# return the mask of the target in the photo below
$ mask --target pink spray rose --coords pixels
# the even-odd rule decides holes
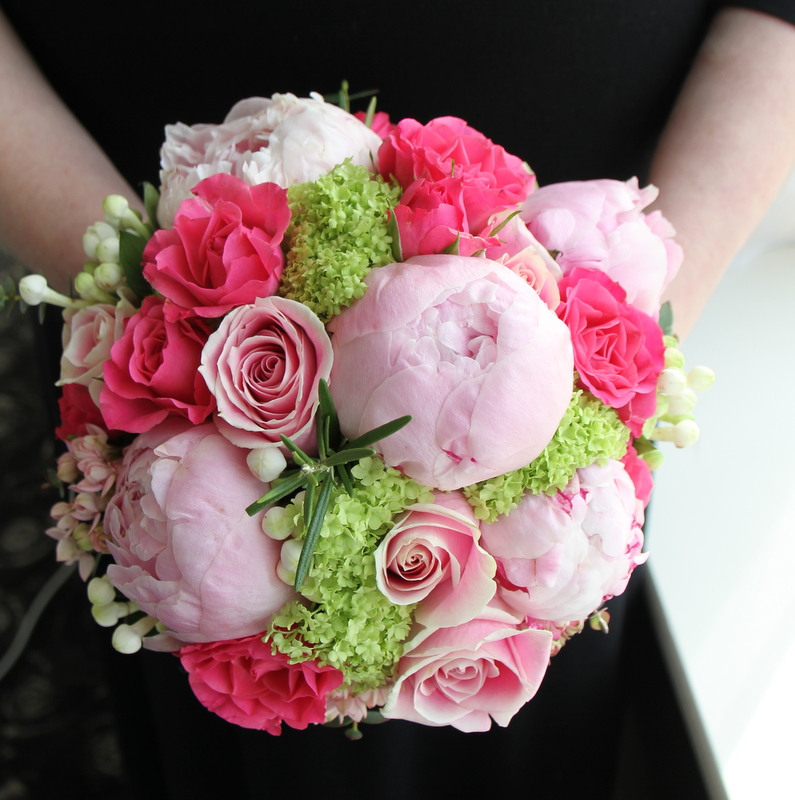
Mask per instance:
[[[556,311],[569,328],[574,350],[574,363],[583,386],[610,407],[614,408],[635,436],[639,436],[644,422],[656,411],[656,388],[658,377],[664,366],[664,346],[662,332],[655,320],[625,302],[625,291],[602,271],[577,268],[564,277],[559,285],[562,300]]]
[[[646,216],[642,210],[657,198],[658,190],[652,185],[639,190],[637,177],[625,183],[613,180],[600,180],[554,184],[542,188],[533,193],[524,204],[521,214],[531,231],[547,249],[559,251],[557,260],[565,275],[578,267],[602,270],[626,291],[627,301],[651,316],[657,316],[663,291],[677,273],[683,258],[682,248],[672,239],[676,232],[658,210]]]
[[[405,190],[418,178],[434,183],[452,177],[463,180],[463,201],[469,232],[478,235],[486,228],[490,217],[499,211],[516,207],[526,200],[533,188],[535,179],[519,158],[510,154],[460,119],[453,117],[439,117],[424,125],[412,119],[401,120],[384,141],[379,151],[379,171],[386,180],[393,176]]]
[[[571,399],[573,365],[570,338],[566,328],[523,280],[506,268],[487,259],[438,255],[419,257],[371,271],[367,278],[368,292],[331,322],[335,357],[330,381],[343,432],[350,440],[399,416],[413,414],[413,422],[377,445],[387,463],[427,486],[449,491],[529,464],[550,441]]]
[[[491,719],[504,728],[524,704],[534,696],[544,676],[550,656],[552,636],[548,631],[519,627],[514,617],[499,606],[488,606],[479,617],[461,625],[435,630],[422,630],[409,642],[398,664],[395,682],[382,713],[386,718],[407,720],[431,726],[450,725],[464,732],[485,731],[491,728]]]
[[[565,490],[553,496],[527,494],[516,509],[492,523],[481,523],[482,546],[496,558],[498,565],[499,596],[518,612],[534,619],[562,622],[587,618],[605,600],[622,593],[635,566],[644,562],[642,525],[644,517],[642,504],[636,498],[633,484],[620,462],[612,460],[604,467],[594,465],[578,471]]]
[[[396,605],[420,604],[415,613],[415,622],[434,628],[459,625],[477,616],[494,596],[496,585],[493,579],[496,567],[494,559],[479,546],[480,531],[469,504],[460,492],[449,495],[437,494],[435,504],[417,504],[407,509],[380,543],[375,553],[376,576],[379,590]]]
[[[271,182],[283,187],[316,179],[349,157],[354,164],[372,168],[372,158],[381,144],[380,135],[336,105],[325,103],[320,95],[300,99],[291,94],[276,94],[271,98],[254,97],[237,102],[221,125],[205,124],[190,126],[180,123],[166,127],[166,140],[161,150],[161,198],[158,208],[158,220],[162,228],[171,227],[178,207],[199,181],[217,173],[228,173],[242,179],[250,186]]]
[[[106,511],[105,524],[110,550],[116,563],[107,569],[111,581],[124,595],[167,626],[179,641],[195,643],[246,637],[266,628],[272,614],[296,595],[276,574],[281,545],[261,531],[262,512],[250,518],[244,508],[270,488],[253,477],[246,463],[246,452],[226,441],[211,423],[196,427],[183,420],[168,420],[135,440],[126,452],[114,495]]]
[[[155,296],[144,298],[141,309],[128,321],[124,334],[113,346],[110,359],[104,365],[104,381],[100,396],[103,415],[108,428],[140,433],[149,430],[170,415],[185,417],[195,424],[203,422],[214,408],[214,400],[198,372],[202,349],[211,332],[205,321],[195,316],[171,321],[167,318],[165,301]]]
[[[123,335],[126,320],[137,312],[135,307],[125,295],[114,305],[98,303],[79,309],[64,309],[64,325],[62,339],[61,375],[57,385],[62,386],[74,384],[88,388],[91,398],[98,407],[103,374],[104,363],[109,359],[112,345]]]
[[[193,189],[196,197],[185,200],[180,206],[172,229],[157,230],[147,245],[143,253],[144,275],[156,290],[178,307],[169,309],[170,316],[194,314],[204,317],[221,317],[234,306],[253,302],[256,298],[275,294],[285,261],[280,244],[291,218],[285,190],[270,182],[249,188],[240,178],[219,174],[205,179]]]
[[[332,346],[323,324],[309,308],[292,300],[276,297],[258,299],[254,305],[239,307],[226,316],[205,346],[200,371],[217,401],[219,430],[231,441],[241,447],[258,448],[270,445],[281,446],[280,435],[288,436],[301,448],[315,445],[314,421],[318,400],[319,379],[328,380],[332,362]]]
[[[343,673],[331,666],[321,666],[313,660],[290,664],[288,657],[280,653],[273,654],[271,644],[262,641],[263,633],[244,638],[183,647],[179,654],[182,665],[188,671],[191,689],[203,705],[229,722],[247,728],[266,731],[274,735],[280,735],[282,722],[295,729],[304,729],[310,724],[323,723],[325,719],[326,695],[343,683]]]

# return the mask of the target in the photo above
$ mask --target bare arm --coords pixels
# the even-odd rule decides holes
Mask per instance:
[[[0,163],[3,169],[0,184],[0,237],[32,271],[44,273],[55,288],[65,289],[67,275],[79,273],[85,258],[81,245],[81,235],[86,226],[102,218],[101,204],[106,194],[122,193],[132,202],[136,196],[94,141],[51,89],[20,44],[4,17],[0,14],[0,134]]]
[[[682,270],[667,292],[674,308],[675,329],[683,336],[689,332],[725,270],[759,220],[795,163],[795,27],[778,19],[746,9],[727,8],[716,17],[663,134],[651,170],[651,181],[662,189],[658,206],[674,225],[686,255]]]

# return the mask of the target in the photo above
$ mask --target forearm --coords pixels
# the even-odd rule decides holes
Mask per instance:
[[[134,193],[93,140],[72,115],[45,81],[18,41],[0,12],[0,117],[3,121],[0,131],[0,237],[32,271],[44,273],[56,288],[65,289],[68,275],[76,275],[85,259],[80,238],[86,226],[102,218],[101,202],[108,193],[121,193],[133,201]]]
[[[650,178],[662,191],[657,205],[672,222],[685,252],[685,261],[678,277],[668,289],[668,297],[673,303],[677,333],[684,336],[690,330],[723,273],[761,217],[795,163],[795,27],[767,15],[731,7],[717,15],[659,143]]]

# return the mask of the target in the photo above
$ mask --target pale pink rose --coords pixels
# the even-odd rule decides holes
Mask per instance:
[[[514,609],[533,619],[565,622],[586,618],[606,600],[623,592],[634,568],[646,560],[646,554],[641,553],[643,542],[643,505],[636,498],[633,484],[620,462],[612,460],[604,467],[596,465],[578,471],[565,490],[553,496],[527,494],[516,509],[492,523],[481,523],[482,546],[496,558],[498,565],[497,580],[501,587],[498,595]]]
[[[323,324],[313,312],[301,303],[278,297],[261,298],[253,305],[239,307],[226,316],[205,345],[199,370],[216,400],[218,410],[216,421],[221,432],[231,441],[240,447],[257,448],[273,445],[281,447],[280,436],[285,435],[301,448],[315,445],[314,420],[318,402],[319,379],[329,380],[332,362],[331,342]]]
[[[292,664],[286,655],[272,652],[272,644],[263,642],[261,633],[235,640],[192,645],[182,648],[179,653],[182,666],[187,670],[192,691],[203,705],[229,722],[247,728],[266,731],[273,735],[280,735],[282,722],[295,729],[304,729],[310,724],[325,722],[326,695],[342,683],[344,675],[338,669],[309,661]]]
[[[549,250],[559,251],[557,261],[565,274],[578,267],[601,270],[625,289],[628,301],[645,313],[657,317],[663,291],[677,273],[683,258],[681,247],[672,239],[676,232],[658,211],[646,216],[642,210],[656,199],[658,191],[653,185],[639,190],[637,177],[625,183],[613,180],[600,180],[554,184],[536,190],[524,204],[520,215],[537,239]]]
[[[440,255],[419,257],[371,271],[367,278],[368,292],[331,321],[335,359],[330,380],[342,430],[350,440],[401,415],[413,414],[413,422],[376,445],[388,464],[396,466],[424,485],[449,491],[524,466],[538,456],[554,434],[571,398],[573,361],[569,332],[523,280],[503,266],[482,258]]]
[[[246,463],[246,452],[230,444],[211,423],[196,427],[184,420],[168,420],[137,438],[127,450],[114,495],[104,516],[110,551],[116,563],[107,569],[112,583],[140,608],[165,624],[173,635],[184,642],[219,641],[247,636],[265,629],[273,613],[296,596],[276,575],[281,545],[262,532],[261,513],[250,518],[244,509],[270,488],[253,477]]]
[[[461,494],[457,492],[449,495],[437,494],[434,504],[417,504],[408,508],[381,542],[375,553],[376,577],[378,588],[395,605],[420,604],[415,613],[415,621],[429,628],[449,627],[461,624],[479,615],[495,594],[496,586],[493,579],[496,569],[495,560],[479,546],[480,531],[469,504]]]
[[[490,730],[492,718],[498,725],[505,727],[524,704],[534,696],[544,676],[550,657],[552,636],[548,631],[520,628],[511,614],[499,607],[487,607],[479,618],[455,627],[421,631],[409,642],[397,666],[395,682],[382,713],[386,718],[407,720],[431,726],[450,725],[465,732]]]
[[[78,384],[87,387],[95,404],[99,407],[99,394],[101,390],[104,364],[110,357],[112,345],[123,335],[126,320],[137,312],[136,308],[125,295],[114,305],[97,303],[80,309],[65,309],[62,342],[61,375],[56,385]]]
[[[354,164],[372,169],[372,159],[381,144],[381,138],[359,120],[335,105],[325,103],[320,95],[313,94],[310,98],[298,98],[291,94],[276,94],[270,99],[256,97],[241,101],[233,107],[222,125],[204,124],[190,126],[180,123],[166,127],[166,140],[161,150],[161,197],[158,209],[160,227],[171,227],[180,203],[191,195],[191,190],[203,179],[219,173],[231,174],[242,179],[250,186],[271,181],[283,187],[316,179],[349,157]]]

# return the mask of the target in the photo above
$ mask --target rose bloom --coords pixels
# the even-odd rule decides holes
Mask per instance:
[[[56,437],[65,442],[73,436],[84,436],[88,431],[88,426],[93,425],[101,427],[105,424],[99,408],[91,397],[88,389],[78,384],[65,384],[62,390],[62,394],[58,401],[61,423],[55,430]]]
[[[398,664],[394,685],[382,713],[386,718],[407,720],[431,726],[450,725],[465,732],[490,730],[492,719],[504,728],[524,704],[534,696],[544,676],[550,657],[552,637],[549,631],[519,627],[511,614],[500,606],[488,606],[479,617],[461,625],[435,630],[422,630],[409,642]]]
[[[296,594],[275,575],[281,546],[262,532],[260,512],[251,518],[244,509],[270,488],[252,476],[246,463],[246,452],[229,443],[211,423],[196,427],[184,420],[169,420],[137,438],[127,449],[114,493],[104,516],[109,549],[115,561],[106,571],[114,586],[147,613],[164,623],[179,641],[193,643],[226,640],[251,635],[266,628],[272,615]]]
[[[195,424],[203,422],[214,408],[214,400],[198,372],[202,349],[211,332],[206,322],[196,317],[168,321],[164,300],[151,296],[144,299],[141,309],[128,322],[124,334],[113,346],[110,360],[105,363],[104,378],[100,396],[103,415],[108,427],[135,433],[147,431],[170,415],[183,416]]]
[[[103,366],[110,356],[112,346],[123,334],[126,320],[136,313],[136,308],[124,293],[116,305],[97,303],[78,309],[65,309],[63,313],[64,323],[62,341],[61,375],[56,385],[63,386],[75,384],[87,387],[95,404],[99,406],[99,396],[102,384]]]
[[[577,268],[563,278],[559,284],[562,300],[556,312],[569,328],[574,350],[574,363],[582,385],[603,402],[616,410],[635,436],[639,436],[644,422],[656,411],[656,388],[658,377],[664,366],[664,351],[663,334],[656,321],[633,306],[626,303],[624,290],[601,271]]]
[[[642,503],[636,499],[634,485],[620,462],[611,459],[605,467],[594,465],[578,471],[565,489],[553,496],[527,494],[516,508],[493,523],[481,523],[482,546],[497,559],[499,596],[518,612],[534,619],[564,622],[586,618],[606,600],[623,592],[636,565],[644,563],[642,526],[644,518]]]
[[[483,231],[491,215],[504,209],[516,207],[524,201],[533,189],[535,178],[519,158],[510,154],[460,119],[453,117],[439,117],[424,125],[412,119],[402,119],[386,138],[378,153],[380,174],[388,180],[392,175],[405,190],[416,180],[439,181],[451,176],[463,180],[463,203],[470,232],[477,235]]]
[[[557,261],[565,275],[578,267],[602,270],[626,291],[627,301],[647,314],[656,317],[659,311],[662,293],[680,268],[683,258],[682,248],[673,240],[675,230],[659,211],[646,215],[642,210],[657,198],[658,190],[652,185],[639,190],[637,177],[625,183],[613,180],[599,180],[553,184],[537,190],[525,202],[520,215],[540,242],[548,249],[559,251]]]
[[[573,365],[569,332],[523,280],[505,267],[483,258],[440,255],[419,257],[371,271],[366,280],[369,291],[332,321],[334,354],[331,385],[343,433],[350,439],[400,416],[413,414],[411,423],[376,445],[386,461],[426,486],[449,491],[529,464],[549,443],[571,399]]]
[[[271,445],[281,446],[280,435],[289,436],[301,449],[315,441],[314,421],[318,400],[319,379],[328,380],[332,362],[332,346],[323,324],[309,308],[292,300],[276,297],[258,299],[254,305],[237,308],[225,317],[204,348],[200,372],[216,399],[218,410],[216,421],[220,430],[229,440],[242,447],[259,448]]]
[[[274,735],[280,735],[282,721],[292,728],[304,729],[310,724],[324,723],[326,714],[326,695],[342,684],[343,674],[332,666],[321,666],[313,660],[290,664],[288,657],[280,653],[273,654],[271,645],[262,641],[263,633],[244,638],[183,647],[179,654],[182,665],[187,670],[192,691],[203,705],[229,722],[247,728],[266,731]]]
[[[271,182],[250,188],[241,179],[226,175],[215,175],[199,183],[193,191],[196,197],[185,200],[180,206],[172,229],[157,230],[143,252],[144,276],[155,289],[181,309],[180,315],[196,314],[203,317],[221,317],[234,306],[253,302],[256,298],[272,295],[277,291],[284,263],[280,244],[291,218],[285,191]]]
[[[408,508],[381,542],[375,553],[376,578],[379,589],[395,605],[420,604],[415,613],[415,621],[430,628],[455,626],[472,619],[482,612],[494,595],[497,587],[493,579],[496,568],[494,559],[479,546],[480,531],[469,504],[460,492],[446,495],[437,493],[435,504],[417,504]]]
[[[255,97],[237,102],[221,125],[205,124],[190,126],[180,123],[166,127],[166,140],[161,150],[161,198],[158,207],[158,220],[162,228],[171,227],[179,205],[202,179],[220,173],[228,173],[242,179],[250,186],[271,182],[283,187],[318,179],[347,158],[357,165],[372,169],[372,158],[381,144],[381,136],[338,106],[325,103],[320,95],[313,94],[310,98],[298,98],[291,94],[275,94],[271,99]]]

